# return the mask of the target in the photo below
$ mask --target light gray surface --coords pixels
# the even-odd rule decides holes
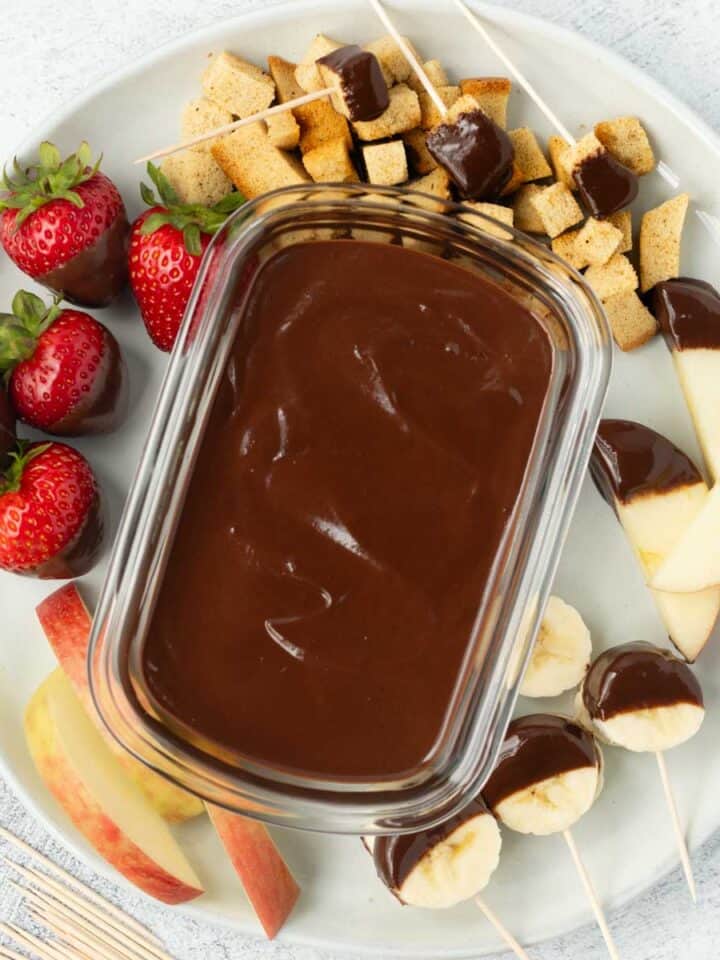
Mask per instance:
[[[144,0],[68,0],[50,5],[47,0],[4,0],[0,48],[0,158],[6,157],[16,142],[42,117],[106,73],[179,34],[263,4],[241,0],[184,0],[150,5]],[[720,33],[720,8],[714,0],[521,0],[507,5],[578,29],[633,60],[687,102],[715,127],[720,127],[720,72],[716,59],[716,38]],[[713,839],[695,859],[701,904],[692,909],[679,870],[643,897],[610,917],[622,960],[705,960],[716,956],[720,938],[720,837]],[[178,958],[227,958],[234,960],[321,960],[317,951],[243,940],[235,934],[192,921],[96,878],[66,855],[23,810],[8,789],[0,782],[0,821],[64,864],[154,927],[165,939],[171,952]],[[532,949],[533,960],[600,960],[606,956],[599,933],[591,926],[573,936]],[[0,881],[0,920],[14,917],[17,899],[7,884]]]

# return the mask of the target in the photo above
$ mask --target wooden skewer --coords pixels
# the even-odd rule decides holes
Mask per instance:
[[[582,860],[570,830],[564,830],[563,836],[568,846],[577,871],[582,883],[609,953],[612,960],[620,960],[619,955],[602,908],[586,868]]]
[[[45,943],[33,934],[15,925],[0,922],[0,931],[19,945],[29,950],[43,960],[79,960],[74,951],[65,949],[54,943]]]
[[[134,164],[141,164],[171,155],[220,136],[226,135],[240,128],[285,112],[317,100],[329,97],[336,92],[336,87],[328,87],[320,90],[311,92],[286,102],[267,108],[252,115],[232,122],[181,143],[166,147],[134,160]]]
[[[671,784],[663,752],[656,752],[656,758],[664,794],[670,814],[680,860],[693,903],[697,903],[696,887],[692,867]]]
[[[122,954],[104,944],[98,937],[89,934],[69,924],[53,912],[33,907],[29,909],[31,916],[53,933],[64,943],[71,948],[88,951],[97,960],[121,960]]]
[[[380,0],[367,0],[383,24],[395,41],[438,110],[443,118],[448,113],[447,108],[435,87],[432,83],[412,50],[404,38],[402,37],[380,2]]]
[[[530,960],[529,956],[523,948],[504,925],[480,896],[475,898],[475,903],[506,944],[515,954],[521,960]]]

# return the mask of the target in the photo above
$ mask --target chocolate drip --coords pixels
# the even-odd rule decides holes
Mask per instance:
[[[400,894],[402,886],[412,871],[424,857],[438,845],[446,840],[457,830],[474,817],[491,814],[482,798],[476,798],[465,806],[462,811],[444,822],[430,829],[411,834],[380,836],[375,838],[372,853],[378,875],[385,885],[401,899]]]
[[[697,468],[689,458],[668,439],[650,428],[632,421],[620,420],[603,420],[598,429],[590,464],[591,474],[601,495],[613,506],[616,499],[624,503],[630,502],[633,498],[651,493],[667,492],[676,488],[701,482],[702,478]]]
[[[605,218],[631,204],[638,195],[639,183],[637,175],[621,163],[607,151],[602,150],[588,156],[574,169],[573,174],[581,199],[592,216],[599,218]]]
[[[670,350],[705,349],[720,349],[720,294],[710,283],[692,278],[679,278],[661,282],[652,290],[652,308]]]
[[[685,704],[703,705],[703,695],[699,684],[688,665],[670,653],[645,642],[631,642],[611,649],[600,655],[590,667],[583,685],[583,703],[592,719],[607,720],[619,714],[646,709]]]
[[[105,307],[117,297],[127,282],[128,272],[127,254],[130,228],[123,208],[113,223],[92,246],[82,251],[61,266],[39,278],[38,282],[62,296],[71,303],[89,307]]]
[[[2,385],[0,385],[0,472],[8,461],[8,453],[12,450],[15,445],[16,440],[15,431],[15,417],[7,393]]]
[[[104,336],[105,344],[99,370],[96,374],[93,388],[87,393],[83,395],[73,409],[63,418],[55,423],[49,432],[59,436],[72,436],[96,434],[110,432],[124,419],[128,404],[128,394],[127,369],[118,344],[114,336],[106,330]]]
[[[346,45],[318,59],[317,63],[328,68],[337,76],[343,98],[351,121],[370,121],[381,115],[389,106],[388,88],[378,61],[374,54],[363,50],[358,45]]]
[[[481,110],[475,110],[460,115],[455,122],[440,124],[427,135],[426,141],[429,152],[438,163],[446,170],[464,198],[482,200],[496,199],[511,179],[514,159],[514,147],[506,132]]]
[[[26,576],[42,579],[70,579],[85,575],[94,567],[99,557],[102,544],[104,528],[102,505],[100,494],[96,492],[84,522],[77,534],[58,554],[32,570],[16,572]]]
[[[564,717],[547,714],[533,714],[516,719],[509,726],[495,769],[483,790],[483,796],[491,810],[495,810],[500,803],[514,794],[552,777],[578,769],[599,766],[600,756],[592,735],[577,724]]]

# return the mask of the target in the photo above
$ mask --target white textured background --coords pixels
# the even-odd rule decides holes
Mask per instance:
[[[37,121],[103,75],[182,33],[238,14],[243,8],[263,6],[262,0],[112,0],[2,0],[0,28],[0,159],[9,156],[13,147]],[[715,128],[720,128],[720,69],[716,44],[720,33],[720,4],[715,0],[514,0],[509,6],[577,29],[635,62],[694,108]],[[715,960],[720,953],[720,834],[707,844],[694,861],[703,901],[691,909],[679,871],[611,918],[622,960]],[[24,811],[7,787],[0,780],[0,822],[44,850],[155,928],[179,960],[331,960],[308,948],[296,949],[244,939],[154,906],[96,878],[65,854]],[[600,960],[606,956],[599,933],[591,926],[570,937],[532,949],[533,960]],[[13,917],[15,897],[0,875],[0,921]]]

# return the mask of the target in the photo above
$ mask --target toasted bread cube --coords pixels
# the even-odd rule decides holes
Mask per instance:
[[[548,187],[541,189],[539,193],[533,196],[531,201],[543,225],[544,231],[552,238],[556,237],[571,227],[583,220],[583,213],[572,194],[565,184],[558,182]]]
[[[300,128],[300,149],[303,154],[312,150],[326,142],[338,139],[344,139],[350,147],[352,143],[352,138],[347,120],[336,111],[327,100],[319,100],[302,105],[294,109],[293,113]]]
[[[343,44],[319,33],[314,38],[302,59],[295,69],[295,80],[304,92],[312,92],[320,90],[326,86],[316,62],[320,58],[340,48]]]
[[[271,104],[275,96],[275,85],[273,80],[258,67],[228,52],[224,52],[213,57],[202,75],[202,86],[206,97],[215,103],[241,118],[247,117],[265,109]]]
[[[292,112],[288,111],[268,117],[266,121],[269,139],[272,145],[280,149],[287,150],[295,149],[299,145],[300,135],[300,128]]]
[[[232,183],[210,153],[193,150],[188,150],[166,157],[161,165],[161,169],[182,202],[188,204],[200,204],[212,207],[232,191]]]
[[[468,214],[460,214],[459,219],[493,236],[507,240],[512,239],[512,232],[503,229],[500,223],[512,227],[514,222],[514,212],[511,208],[496,204],[485,202],[471,202],[465,201],[463,205],[470,208],[475,212]],[[500,222],[497,224],[488,222],[483,216],[477,216],[481,214]]]
[[[404,143],[400,140],[370,145],[363,147],[363,155],[369,183],[390,186],[402,183],[408,179],[408,169]]]
[[[364,49],[374,54],[378,60],[385,79],[389,87],[399,83],[405,83],[413,72],[410,64],[395,40],[391,36],[386,35],[366,45]],[[402,38],[419,60],[421,60],[414,47],[407,38]]]
[[[537,180],[552,176],[552,171],[534,133],[528,128],[519,128],[508,132],[515,151],[515,163],[521,170],[524,182],[529,182]]]
[[[450,179],[446,171],[439,167],[427,175],[407,183],[407,188],[425,194],[429,194],[447,202],[451,197],[451,188]],[[408,197],[408,202],[435,212],[444,212],[445,204],[433,201],[427,198],[414,197]]]
[[[590,266],[585,274],[585,279],[602,302],[617,295],[635,291],[638,286],[638,278],[634,268],[626,256],[622,254],[615,254],[607,263],[601,266]]]
[[[481,109],[477,100],[470,95],[463,94],[448,107],[447,115],[442,119],[441,123],[455,123],[461,115],[474,112]]]
[[[508,78],[500,77],[486,77],[482,78],[468,78],[460,81],[461,93],[473,96],[478,102],[481,109],[499,126],[505,130],[507,126],[507,105],[512,86],[511,82]]]
[[[326,142],[305,153],[302,159],[303,165],[315,182],[354,182],[359,181],[359,177],[350,157],[347,142],[343,137]]]
[[[295,79],[295,72],[297,65],[278,56],[271,55],[267,58],[269,72],[276,86],[277,101],[284,103],[302,96],[304,92]]]
[[[576,248],[578,257],[584,261],[584,266],[601,266],[607,263],[614,254],[618,252],[623,238],[623,232],[608,221],[601,221],[591,217],[578,232],[576,240]]]
[[[514,224],[517,229],[528,233],[543,234],[545,230],[544,224],[534,205],[534,199],[542,192],[543,188],[536,184],[528,184],[520,188],[516,194],[513,201]]]
[[[202,135],[232,122],[234,118],[232,113],[219,105],[204,97],[200,97],[187,103],[183,110],[181,118],[181,134],[184,140],[189,140]],[[218,138],[193,145],[190,149],[208,153]]]
[[[513,164],[512,173],[510,179],[501,192],[501,197],[507,197],[519,190],[522,185],[526,182],[523,170],[514,159]]]
[[[628,210],[621,210],[609,216],[606,222],[610,223],[622,232],[622,239],[617,252],[624,253],[631,251],[633,247],[632,230],[632,213]]]
[[[689,202],[689,194],[681,194],[644,214],[641,224],[639,246],[641,282],[641,291],[646,292],[662,281],[678,277],[680,272],[680,251],[681,237]]]
[[[638,175],[643,175],[652,171],[655,166],[655,157],[646,132],[637,117],[626,116],[599,123],[595,126],[595,134],[604,147],[621,163]]]
[[[572,267],[576,270],[580,271],[588,265],[581,251],[577,249],[576,244],[580,229],[574,229],[560,235],[552,240],[551,246],[554,253]]]
[[[238,129],[213,147],[212,154],[216,161],[236,186],[249,200],[275,189],[307,182],[309,178],[299,161],[290,154],[273,146],[268,138],[266,125],[260,121]]]
[[[438,165],[430,153],[427,147],[425,131],[420,128],[416,128],[402,134],[402,138],[405,144],[407,155],[411,168],[416,174],[423,175],[428,173],[435,169]]]
[[[415,128],[420,125],[421,113],[418,95],[405,84],[399,84],[389,90],[389,106],[380,116],[373,120],[354,122],[353,127],[359,139],[363,141],[373,141],[394,136]]]
[[[433,86],[440,87],[449,85],[448,77],[443,67],[437,59],[433,59],[422,64],[425,73]],[[418,93],[424,91],[424,85],[412,70],[407,80],[407,84]]]
[[[577,189],[572,170],[571,154],[572,148],[565,140],[558,136],[551,136],[548,142],[548,150],[550,157],[550,161],[554,171],[555,178],[573,191]]]
[[[631,351],[641,346],[652,338],[657,333],[657,323],[655,318],[634,291],[625,291],[606,298],[603,304],[615,341],[623,351]]]
[[[419,101],[421,114],[419,126],[428,131],[442,122],[449,122],[448,118],[442,115],[428,93],[424,89],[417,94]],[[460,87],[455,86],[445,86],[437,89],[437,93],[448,111],[461,97]]]
[[[604,147],[593,132],[590,132],[577,141],[577,143],[570,147],[567,160],[572,174],[587,159],[606,152]]]

